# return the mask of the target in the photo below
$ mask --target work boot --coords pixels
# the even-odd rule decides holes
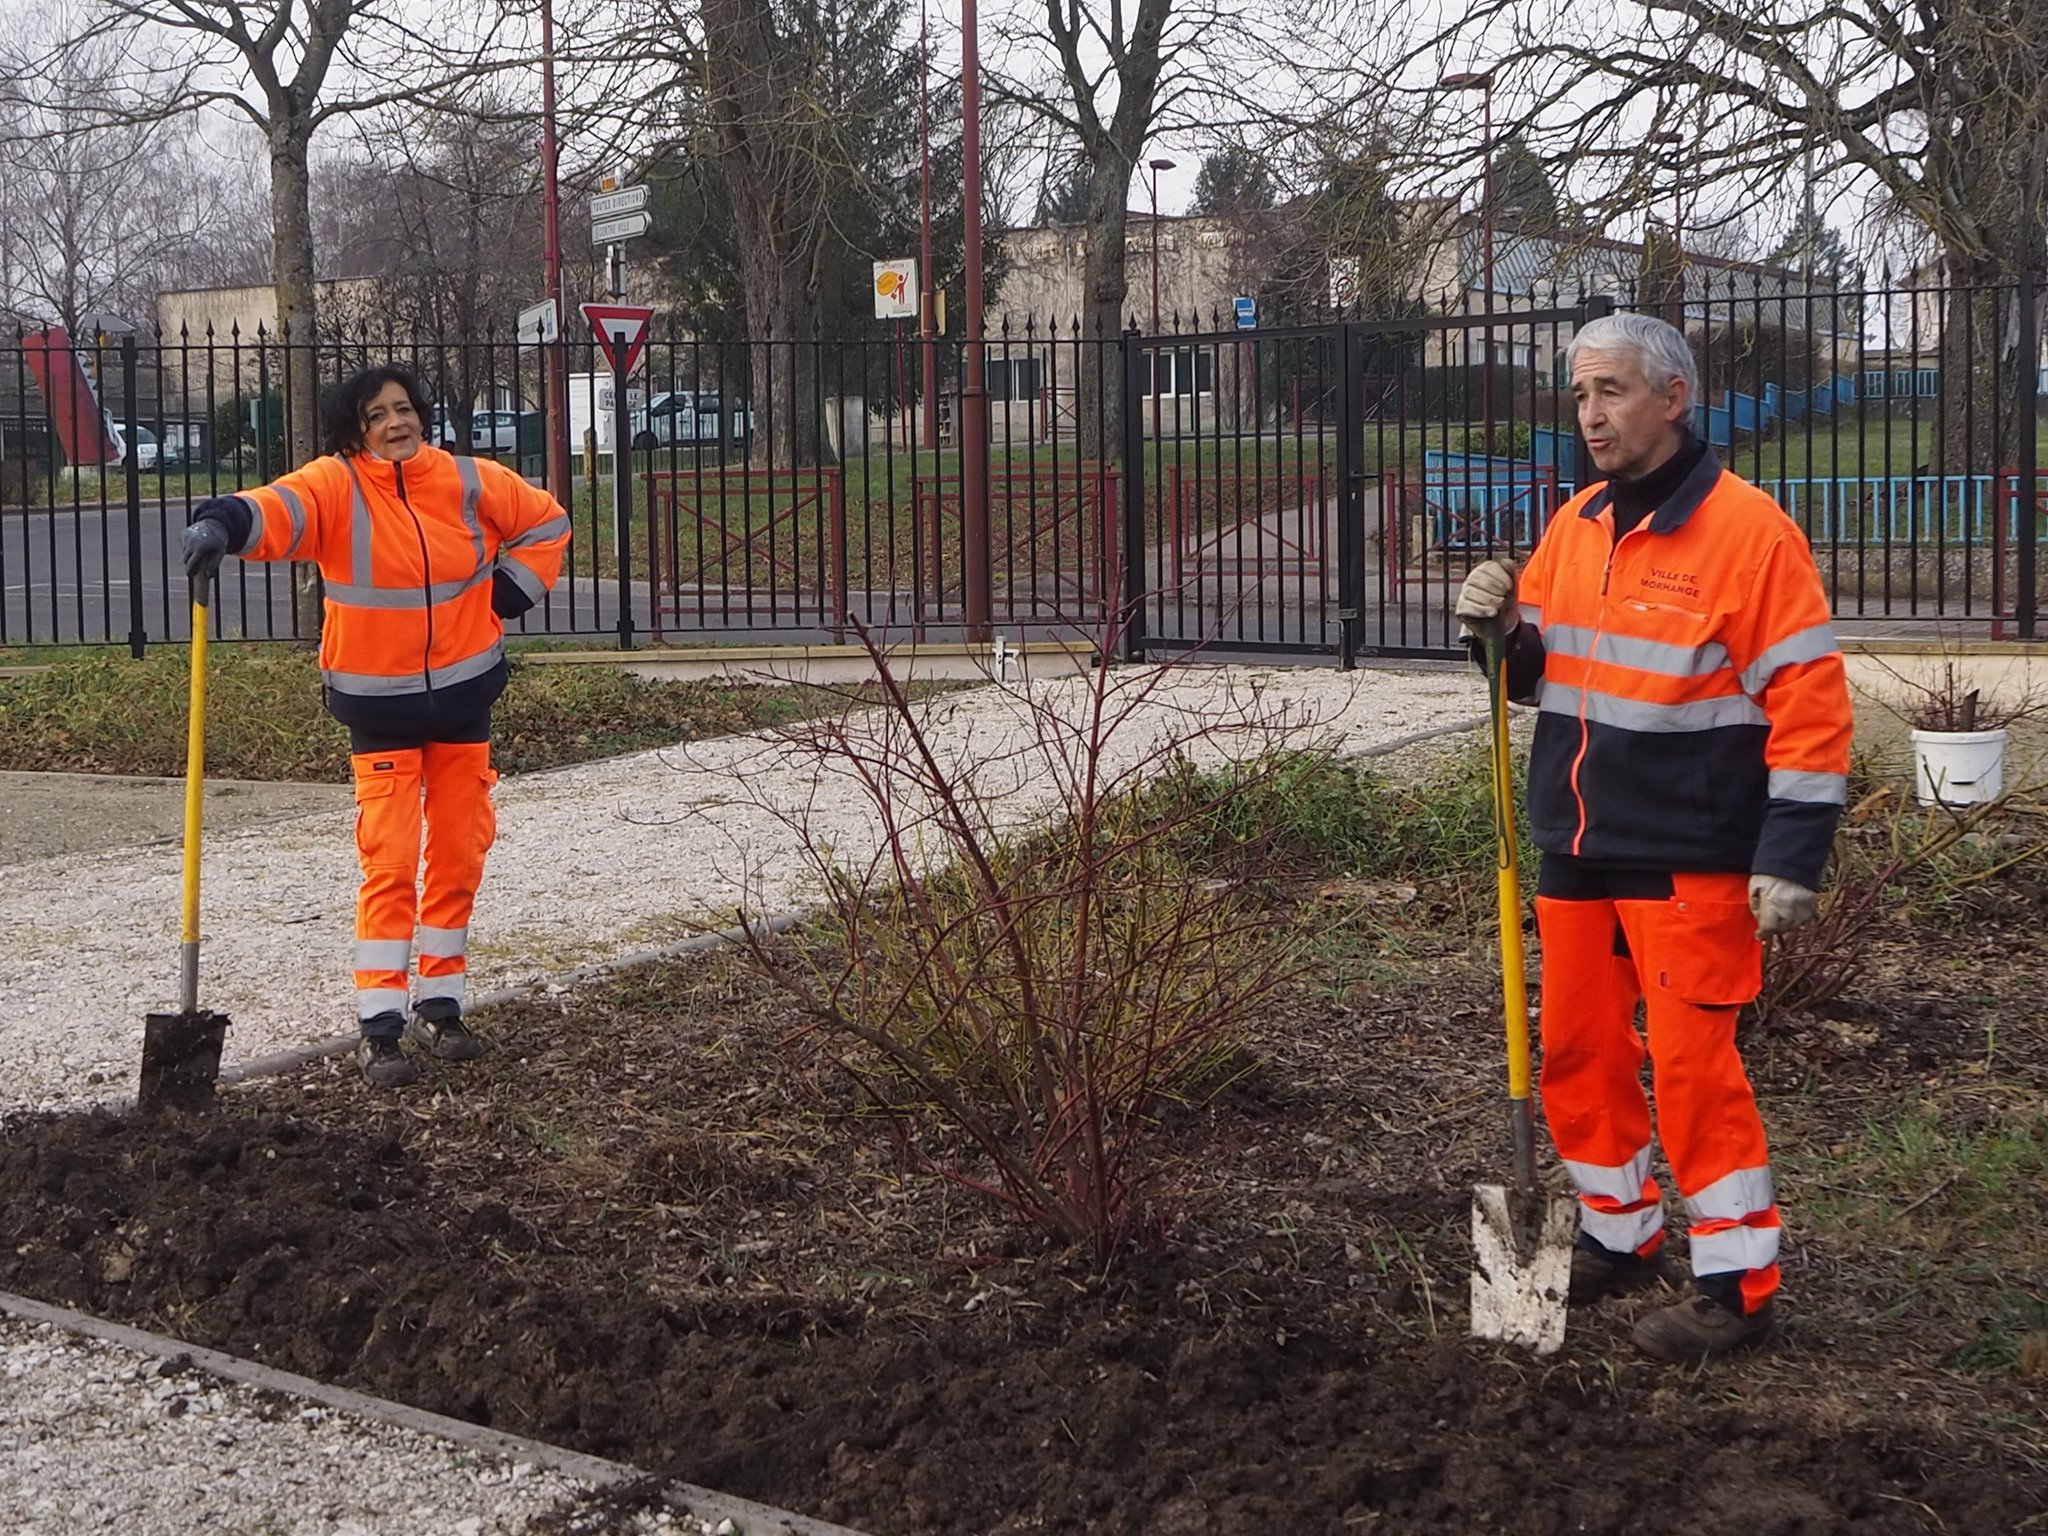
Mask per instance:
[[[1747,1314],[1711,1296],[1701,1294],[1649,1313],[1638,1321],[1633,1331],[1634,1342],[1646,1353],[1663,1362],[1675,1364],[1693,1363],[1715,1355],[1755,1346],[1769,1336],[1774,1326],[1773,1306],[1768,1302],[1759,1310]]]
[[[460,1003],[450,998],[430,998],[418,1002],[405,1032],[407,1040],[437,1059],[453,1061],[475,1060],[483,1054],[483,1043],[462,1023]]]
[[[1573,1248],[1568,1303],[1574,1306],[1590,1305],[1611,1297],[1669,1280],[1661,1250],[1647,1257],[1613,1251],[1581,1232]]]
[[[410,1085],[419,1079],[418,1067],[403,1054],[400,1037],[404,1027],[403,1016],[393,1011],[362,1021],[363,1033],[356,1051],[356,1060],[364,1078],[374,1086],[388,1088]]]

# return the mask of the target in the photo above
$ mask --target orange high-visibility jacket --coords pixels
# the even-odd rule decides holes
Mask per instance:
[[[1626,867],[1772,874],[1817,889],[1845,800],[1853,721],[1844,665],[1833,634],[1825,591],[1803,532],[1765,493],[1722,469],[1710,450],[1663,505],[1617,541],[1606,484],[1590,487],[1557,512],[1518,580],[1522,618],[1510,655],[1510,692],[1541,710],[1530,759],[1528,795],[1532,838],[1546,851]]]
[[[493,605],[494,586],[510,584],[526,605],[539,600],[558,577],[571,530],[567,514],[550,496],[496,462],[462,457],[425,444],[402,465],[364,454],[322,457],[270,484],[238,495],[254,514],[238,554],[250,559],[308,559],[317,563],[325,580],[325,618],[319,661],[331,711],[345,723],[384,722],[401,713],[416,716],[444,690],[475,697],[471,685],[503,668],[502,623]]]

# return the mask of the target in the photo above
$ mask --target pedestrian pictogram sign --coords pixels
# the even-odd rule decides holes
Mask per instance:
[[[912,318],[918,314],[917,263],[915,259],[874,262],[875,317],[879,319]]]
[[[617,304],[584,303],[581,309],[600,347],[616,373],[630,374],[644,347],[654,311],[651,307]]]

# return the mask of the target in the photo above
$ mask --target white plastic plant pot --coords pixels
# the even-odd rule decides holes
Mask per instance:
[[[1917,798],[1921,805],[1967,806],[1997,800],[2003,792],[2003,767],[2009,732],[2003,729],[1966,732],[1912,730],[1915,761]]]

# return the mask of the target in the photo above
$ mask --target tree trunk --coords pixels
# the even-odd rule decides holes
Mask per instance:
[[[302,118],[274,118],[270,134],[271,193],[273,221],[273,271],[286,400],[286,462],[294,468],[318,456],[318,366],[314,247],[310,209],[309,144],[312,125]],[[322,621],[321,585],[317,566],[298,562],[293,569],[293,604],[295,631],[302,639],[318,639]]]
[[[1130,158],[1110,151],[1096,155],[1088,195],[1083,281],[1084,333],[1107,346],[1124,330],[1128,296],[1126,203],[1130,178]],[[1125,382],[1114,367],[1091,371],[1101,380],[1100,390],[1080,389],[1077,416],[1080,452],[1085,460],[1113,459],[1120,455],[1124,428]],[[1142,367],[1138,354],[1133,354],[1133,365]]]
[[[1931,468],[1952,475],[1994,473],[2017,466],[2022,441],[2037,430],[2036,373],[2040,366],[2041,318],[2038,288],[2032,335],[2021,336],[2017,278],[2024,256],[1979,258],[1953,252],[1947,257],[1949,284],[1940,336],[1941,388],[1946,419]]]
[[[748,328],[754,338],[750,349],[751,396],[756,432],[763,435],[768,462],[777,469],[819,462],[821,439],[817,378],[816,303],[806,281],[806,264],[782,257],[771,230],[748,233],[746,215],[740,215],[741,274]],[[735,198],[741,208],[752,200]]]

